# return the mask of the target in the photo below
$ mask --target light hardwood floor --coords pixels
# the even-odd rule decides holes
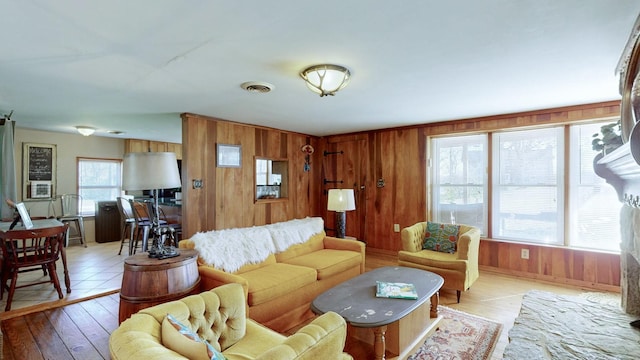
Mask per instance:
[[[14,318],[28,312],[41,311],[78,302],[78,298],[94,296],[98,293],[111,291],[120,288],[123,269],[122,263],[127,255],[117,255],[119,242],[100,244],[90,243],[88,249],[75,245],[68,247],[69,266],[73,291],[62,300],[58,300],[54,291],[48,283],[40,289],[24,289],[25,293],[14,300],[12,312],[0,313],[0,320]],[[531,290],[542,290],[560,294],[575,295],[586,292],[595,292],[593,290],[549,283],[488,272],[481,272],[481,276],[470,291],[463,292],[460,304],[456,303],[455,291],[443,289],[440,293],[440,304],[446,306],[490,319],[503,324],[503,329],[498,343],[493,354],[493,359],[501,359],[505,347],[508,343],[508,332],[519,312],[523,295]],[[396,265],[398,257],[371,252],[366,257],[367,270],[383,266]],[[113,314],[117,314],[117,300],[112,303],[113,309],[107,309]],[[33,334],[34,338],[38,338],[38,334]],[[118,298],[112,294],[111,298]]]
[[[35,309],[42,308],[43,303],[47,303],[51,307],[55,307],[106,292],[120,289],[122,282],[123,262],[128,256],[126,243],[122,254],[118,255],[120,241],[103,243],[88,243],[86,248],[72,242],[66,249],[68,266],[72,291],[68,294],[65,289],[62,264],[58,262],[57,271],[61,284],[64,298],[59,301],[57,293],[52,284],[48,283],[16,289],[10,312],[0,312],[0,320]],[[17,285],[49,278],[39,271],[26,272],[19,275]],[[6,290],[0,304],[0,309],[4,310],[7,298]]]

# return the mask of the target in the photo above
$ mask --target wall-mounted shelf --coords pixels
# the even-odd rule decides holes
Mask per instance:
[[[640,144],[634,144],[627,142],[617,149],[605,156],[597,156],[594,160],[594,169],[597,175],[603,178],[614,187],[617,192],[620,201],[630,206],[640,208],[640,166],[631,155],[630,146],[640,146]]]

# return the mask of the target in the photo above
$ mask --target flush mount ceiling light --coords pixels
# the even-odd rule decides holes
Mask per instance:
[[[85,136],[89,136],[93,134],[96,130],[96,129],[91,127],[85,126],[76,126],[77,131],[81,134]]]
[[[314,92],[318,93],[321,97],[329,95],[333,96],[339,90],[343,88],[348,84],[350,77],[350,71],[346,68],[342,66],[329,64],[321,64],[312,66],[302,71],[300,75],[306,82],[308,88]]]

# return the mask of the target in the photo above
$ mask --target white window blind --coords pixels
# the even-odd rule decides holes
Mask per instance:
[[[620,251],[620,210],[622,206],[618,199],[615,189],[602,178],[596,175],[593,169],[593,161],[598,152],[591,149],[592,135],[599,132],[602,123],[571,126],[571,141],[578,146],[571,146],[570,162],[571,166],[570,193],[570,207],[572,211],[570,216],[569,237],[571,246],[614,251]]]
[[[435,221],[465,223],[482,229],[483,236],[504,240],[559,245],[615,252],[620,252],[620,204],[615,189],[594,173],[593,162],[598,152],[592,149],[593,135],[599,132],[601,126],[613,122],[607,120],[602,122],[526,130],[492,133],[491,152],[487,150],[488,134],[467,136],[459,135],[432,140],[431,197],[432,217]],[[491,174],[484,173],[490,158],[492,166]],[[569,129],[568,145],[564,144],[566,129]],[[491,209],[491,224],[487,223],[489,209]],[[492,191],[491,198],[487,200],[489,187]]]
[[[479,135],[461,136],[442,138],[437,138],[432,141],[433,147],[433,166],[432,170],[433,182],[433,215],[434,221],[446,223],[454,223],[470,225],[481,229],[482,233],[486,234],[487,190],[487,135]]]
[[[121,193],[121,183],[122,179],[121,168],[121,160],[105,159],[79,158],[77,160],[78,186],[78,194],[82,196],[82,207],[81,211],[84,216],[91,216],[95,215],[95,205],[97,201],[102,201],[115,200]]]
[[[563,127],[496,133],[493,139],[493,222],[492,226],[494,238],[526,241],[562,245],[564,232],[563,225],[563,173]]]

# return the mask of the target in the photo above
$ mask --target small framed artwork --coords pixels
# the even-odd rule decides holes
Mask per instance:
[[[222,167],[241,168],[241,145],[216,144],[217,162],[217,167]]]
[[[25,203],[17,203],[16,206],[23,224],[24,224],[25,229],[31,229],[33,228],[33,224],[29,214],[24,204]]]
[[[51,181],[31,181],[31,198],[43,198],[47,199],[51,198]]]

